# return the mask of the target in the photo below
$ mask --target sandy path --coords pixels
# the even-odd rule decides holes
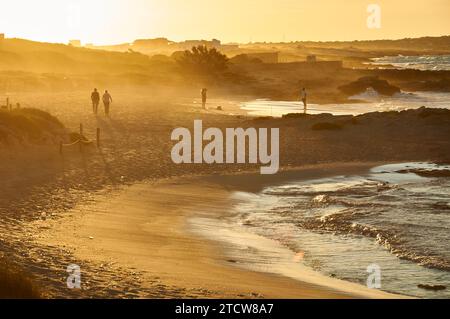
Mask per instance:
[[[89,204],[76,207],[66,218],[47,221],[48,225],[37,240],[38,244],[53,247],[63,247],[72,253],[82,264],[86,262],[98,265],[115,265],[135,270],[141,274],[140,279],[142,287],[140,297],[213,297],[226,298],[253,297],[276,298],[338,298],[361,297],[389,298],[394,296],[378,291],[373,291],[361,286],[327,278],[313,279],[302,282],[284,277],[240,269],[227,263],[221,245],[193,235],[187,228],[186,219],[201,211],[211,216],[221,214],[230,204],[229,197],[231,189],[235,188],[230,181],[224,183],[223,177],[218,179],[222,185],[196,178],[182,181],[178,179],[160,181],[156,184],[144,183],[136,184],[114,194],[99,197]],[[330,173],[331,169],[310,169],[283,175],[292,178],[317,176]],[[234,177],[233,181],[249,181],[248,176]],[[96,274],[88,273],[82,275],[89,279]],[[339,170],[352,171],[347,165]],[[118,277],[110,280],[120,281]],[[256,183],[247,183],[255,187]]]

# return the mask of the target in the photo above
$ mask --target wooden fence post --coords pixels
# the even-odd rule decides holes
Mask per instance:
[[[97,148],[100,148],[100,128],[97,128],[96,141],[97,139]]]
[[[83,147],[82,143],[83,139],[83,125],[84,124],[80,123],[80,132],[79,147],[80,152],[82,152],[82,147]]]

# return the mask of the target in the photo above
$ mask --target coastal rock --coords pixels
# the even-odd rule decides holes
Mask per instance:
[[[426,290],[437,291],[445,290],[446,288],[446,286],[442,285],[432,285],[424,284],[420,284],[419,283],[418,288]]]
[[[402,91],[397,87],[388,83],[388,81],[380,79],[378,76],[367,76],[358,79],[358,80],[345,85],[339,87],[340,91],[349,96],[357,95],[366,92],[366,90],[371,88],[381,95],[391,96]]]
[[[422,177],[450,177],[450,170],[442,169],[405,169],[401,170],[398,170],[397,173],[405,174],[409,173],[413,173]]]
[[[416,91],[429,91],[446,92],[450,92],[450,79],[446,78],[444,78],[444,79],[422,81],[419,81],[410,83],[408,89]]]

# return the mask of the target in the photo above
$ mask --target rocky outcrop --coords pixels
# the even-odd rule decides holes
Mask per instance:
[[[445,290],[446,288],[446,286],[442,285],[435,285],[419,284],[418,287],[419,288],[426,290],[437,291]]]
[[[434,80],[413,82],[407,85],[407,88],[414,91],[429,91],[446,92],[450,92],[450,79],[448,78],[444,78],[446,79]]]
[[[391,96],[402,91],[397,87],[388,83],[388,81],[380,79],[378,76],[368,76],[360,78],[356,81],[350,83],[339,87],[340,91],[349,96],[360,94],[366,92],[367,89],[371,88],[381,95]]]
[[[8,110],[0,110],[0,146],[4,144],[10,145],[27,143],[37,144],[54,143],[67,135],[66,131],[63,125],[58,119],[47,112],[32,108],[17,108],[10,111]]]

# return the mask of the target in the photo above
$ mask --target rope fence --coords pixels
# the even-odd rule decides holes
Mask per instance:
[[[78,140],[71,143],[63,143],[61,140],[59,147],[59,152],[62,156],[63,152],[63,149],[78,145],[79,145],[79,149],[81,153],[82,150],[84,145],[91,145],[95,143],[96,143],[97,148],[100,148],[100,128],[96,128],[96,141],[86,139],[84,135],[83,125],[81,123],[80,125],[80,131],[79,135],[80,137]]]

